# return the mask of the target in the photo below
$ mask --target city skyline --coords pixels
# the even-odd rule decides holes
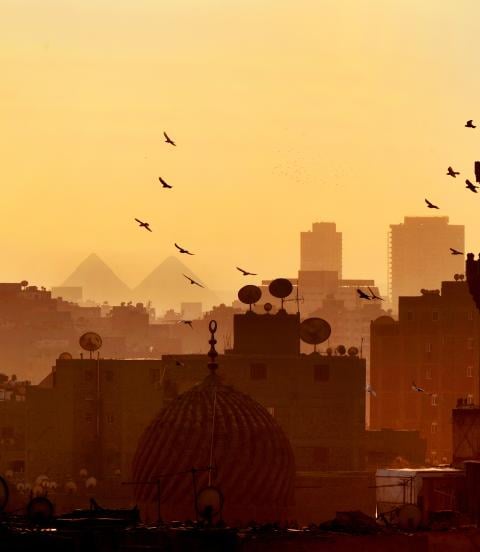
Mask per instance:
[[[461,3],[465,9],[412,2],[396,5],[370,1],[367,19],[356,2],[311,4],[224,5],[213,1],[197,5],[189,0],[161,7],[144,0],[135,5],[86,2],[60,6],[52,0],[25,10],[12,1],[2,6],[2,42],[8,49],[1,112],[5,130],[0,140],[5,159],[2,172],[7,208],[0,221],[4,255],[10,259],[3,279],[13,281],[24,278],[29,268],[29,280],[56,284],[93,250],[130,284],[173,250],[175,240],[199,252],[191,265],[215,289],[235,288],[242,279],[230,267],[244,264],[260,274],[291,274],[298,264],[298,233],[315,220],[334,220],[344,235],[344,276],[374,277],[383,288],[386,283],[386,228],[406,216],[425,215],[424,195],[430,198],[454,224],[465,224],[471,233],[466,237],[467,249],[477,250],[472,237],[478,230],[476,198],[462,189],[462,180],[445,176],[449,164],[472,180],[476,131],[465,130],[464,121],[473,117],[480,84],[475,71],[473,21],[480,8],[467,0]],[[133,217],[150,221],[153,234],[139,233]],[[177,142],[176,149],[163,144],[163,130]],[[157,179],[161,175],[175,188],[162,190]],[[216,262],[219,248],[224,262]],[[26,217],[30,224],[17,224]]]

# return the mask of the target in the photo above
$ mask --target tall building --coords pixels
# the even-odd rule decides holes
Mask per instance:
[[[392,305],[397,305],[399,296],[406,296],[417,295],[421,289],[436,289],[441,281],[451,279],[455,273],[464,273],[464,255],[451,255],[449,248],[453,248],[459,251],[464,252],[464,225],[450,225],[448,217],[405,217],[404,222],[400,224],[390,225],[389,242],[389,262],[388,271],[389,295]]]
[[[336,223],[320,222],[322,223],[312,223],[312,231],[301,232],[301,271],[328,271],[337,272],[339,280],[342,275],[342,233],[336,231]]]
[[[433,464],[450,462],[452,457],[452,432],[451,413],[459,398],[464,398],[468,405],[478,402],[479,374],[479,337],[480,317],[465,281],[442,282],[441,292],[424,290],[420,297],[401,297],[399,303],[399,319],[396,321],[385,315],[371,323],[370,383],[377,395],[370,400],[371,409],[370,422],[372,428],[418,429],[427,442],[427,459]]]

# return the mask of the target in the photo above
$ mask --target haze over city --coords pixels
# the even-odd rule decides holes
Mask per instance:
[[[1,6],[0,30],[3,74],[0,92],[3,210],[0,220],[5,280],[27,279],[42,285],[58,285],[92,251],[100,255],[128,285],[134,286],[166,256],[174,254],[173,242],[185,243],[196,253],[189,265],[214,290],[236,289],[242,278],[231,266],[246,265],[264,277],[294,274],[298,263],[298,233],[315,220],[334,220],[344,235],[344,274],[374,278],[386,289],[386,237],[389,224],[401,222],[404,215],[425,215],[424,196],[439,204],[452,223],[467,225],[467,247],[476,248],[474,237],[480,230],[476,201],[444,176],[448,164],[470,173],[479,140],[464,132],[462,121],[477,115],[480,81],[477,69],[476,24],[480,11],[478,2],[356,1],[289,2],[149,1],[4,1]],[[152,235],[140,233],[132,222],[134,216],[150,221]],[[162,148],[163,130],[170,132],[179,147]],[[157,179],[160,174],[175,186],[172,190],[162,190]]]

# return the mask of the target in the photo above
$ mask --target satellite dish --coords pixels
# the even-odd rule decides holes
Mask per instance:
[[[422,517],[421,511],[416,505],[412,504],[404,504],[400,509],[398,513],[398,524],[402,529],[409,530],[415,529],[419,527]]]
[[[6,480],[0,476],[0,512],[2,512],[5,508],[8,502],[9,496],[9,488]]]
[[[246,285],[239,290],[238,295],[239,300],[243,303],[249,305],[251,311],[251,305],[257,303],[261,297],[262,293],[260,288],[254,285]]]
[[[27,282],[29,281],[24,280],[22,281],[21,281],[20,285],[23,287],[27,287],[29,283]]]
[[[353,346],[349,348],[348,351],[347,350],[349,356],[357,356],[359,353],[359,349],[357,347]]]
[[[46,498],[42,496],[32,498],[28,504],[26,508],[27,517],[30,522],[36,524],[41,525],[45,525],[49,523],[53,518],[54,514],[54,507],[51,501]]]
[[[336,351],[338,354],[342,356],[346,354],[346,347],[343,345],[339,345],[338,347],[337,345]]]
[[[92,352],[98,350],[102,345],[102,339],[98,333],[92,332],[86,332],[80,337],[79,342],[80,346],[85,350]]]
[[[208,522],[212,522],[212,518],[220,514],[222,510],[224,500],[221,491],[215,487],[211,486],[207,486],[198,492],[196,499],[196,508],[199,515],[201,517]]]
[[[273,306],[272,305],[270,302],[268,302],[264,304],[264,310],[268,313],[272,310]]]
[[[63,352],[59,355],[58,359],[61,360],[69,360],[73,359],[73,357],[71,353],[67,352]]]
[[[331,334],[331,326],[326,320],[319,318],[313,317],[305,320],[300,324],[300,336],[301,340],[308,344],[317,345],[327,340]]]
[[[293,286],[291,282],[287,279],[283,278],[279,278],[272,281],[269,285],[269,291],[271,295],[277,298],[283,299],[290,295],[293,290]]]

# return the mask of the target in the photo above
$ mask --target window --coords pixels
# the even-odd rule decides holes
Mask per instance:
[[[438,404],[438,395],[436,394],[432,394],[431,399],[431,405],[433,406],[437,406]]]
[[[429,354],[430,353],[432,352],[432,344],[428,342],[429,343],[425,343],[425,352]]]
[[[467,314],[467,320],[469,321],[473,321],[474,314],[473,311],[468,311]]]
[[[431,432],[432,434],[436,434],[438,430],[438,426],[437,422],[432,422],[431,425]]]
[[[474,346],[474,339],[472,337],[468,337],[470,338],[467,338],[467,349],[469,350],[473,350]]]
[[[473,405],[474,403],[473,399],[473,395],[472,394],[468,394],[467,397],[467,405]]]
[[[107,414],[106,417],[106,422],[109,424],[113,424],[114,422],[114,415],[112,414]]]
[[[432,320],[434,321],[438,321],[439,319],[439,313],[437,311],[433,311],[432,314]]]
[[[432,374],[431,367],[429,366],[427,366],[425,370],[425,379],[429,379],[428,380],[432,379]]]
[[[414,317],[412,311],[408,311],[407,314],[407,319],[408,321],[412,321]]]
[[[272,407],[267,407],[266,409],[273,418],[275,414],[275,409],[272,405]]]
[[[114,374],[112,370],[107,370],[105,373],[105,378],[107,382],[113,382],[114,378]]]
[[[468,365],[466,371],[466,376],[470,378],[473,377],[473,367],[470,365]]]
[[[267,368],[265,364],[261,363],[252,363],[250,366],[250,376],[252,380],[262,380],[267,379]]]
[[[330,368],[328,364],[317,364],[319,365],[314,365],[314,381],[318,382],[322,382],[329,381],[330,372],[329,369]]]

